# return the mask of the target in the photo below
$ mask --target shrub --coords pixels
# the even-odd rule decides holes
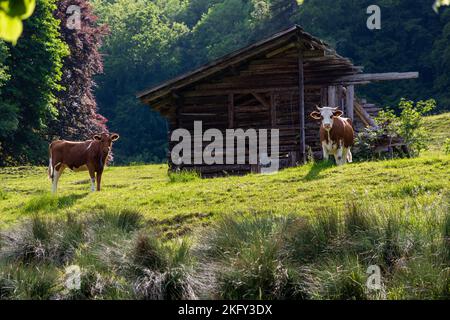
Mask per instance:
[[[423,116],[433,110],[436,106],[435,100],[419,101],[416,103],[402,98],[398,107],[400,111],[400,115],[396,115],[392,110],[388,109],[380,112],[377,118],[375,119],[377,126],[373,128],[367,128],[357,136],[355,148],[358,157],[365,160],[389,158],[408,156],[416,157],[427,148],[426,132],[424,127]],[[405,148],[394,147],[404,142]]]

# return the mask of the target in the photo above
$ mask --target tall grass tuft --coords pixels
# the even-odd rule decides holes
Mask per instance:
[[[319,296],[321,299],[342,300],[366,300],[370,298],[366,287],[366,281],[367,277],[364,269],[356,257],[346,257],[341,260],[339,259],[330,259],[326,264],[321,266],[321,268],[317,268],[317,273],[320,275],[315,279],[320,283]]]
[[[135,211],[129,210],[124,210],[120,212],[119,212],[116,217],[117,221],[117,225],[118,227],[126,232],[129,232],[134,231],[138,229],[142,226],[143,217],[141,213]]]
[[[58,289],[57,277],[58,273],[54,267],[47,265],[42,265],[38,268],[25,265],[20,265],[18,266],[11,266],[3,267],[0,276],[0,299],[7,299],[30,300],[44,300],[53,299]]]
[[[170,172],[168,174],[169,182],[172,183],[184,183],[193,181],[198,180],[201,178],[199,173],[197,171],[191,170],[180,170],[182,171]]]
[[[84,241],[85,235],[84,225],[74,218],[69,216],[66,221],[54,221],[36,216],[35,217],[12,230],[1,235],[2,240],[2,246],[0,252],[0,259],[2,260],[31,264],[51,262],[60,265],[69,262],[72,258],[78,246]]]
[[[137,238],[132,249],[131,254],[131,262],[136,265],[139,270],[145,269],[160,270],[166,267],[166,259],[164,249],[156,238],[141,234]]]
[[[279,299],[302,298],[303,294],[295,269],[285,262],[286,255],[284,233],[292,219],[264,215],[262,216],[244,216],[236,219],[229,216],[222,219],[199,239],[195,252],[199,259],[208,259],[212,261],[199,272],[214,272],[213,279],[214,283],[210,289],[210,294],[222,299]]]
[[[149,231],[142,215],[135,211],[106,211],[81,218],[71,214],[65,219],[46,219],[35,217],[1,234],[0,259],[0,299],[195,299],[199,298],[240,299],[344,299],[353,300],[376,299],[448,299],[450,295],[450,217],[447,204],[443,197],[410,199],[400,206],[372,204],[363,200],[351,201],[342,207],[306,216],[290,214],[278,216],[269,213],[228,215],[201,229],[191,241],[176,239],[162,240]],[[80,289],[67,291],[61,279],[65,265],[78,264],[82,271],[82,285]],[[377,265],[382,273],[382,287],[372,291],[366,286],[368,266]]]
[[[450,211],[447,211],[447,212],[443,220],[443,232],[442,236],[443,244],[444,260],[447,266],[450,268]]]

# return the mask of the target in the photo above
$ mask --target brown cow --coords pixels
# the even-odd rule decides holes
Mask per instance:
[[[118,134],[103,133],[94,135],[93,140],[81,142],[76,142],[61,140],[52,142],[49,147],[49,154],[50,154],[48,171],[49,177],[52,181],[52,192],[56,193],[58,181],[65,168],[69,168],[75,172],[88,170],[91,178],[91,191],[95,191],[95,177],[97,180],[97,191],[100,191],[101,179],[106,162],[112,147],[112,143],[120,138]]]
[[[310,116],[314,119],[321,120],[320,135],[320,139],[323,151],[323,156],[325,160],[329,160],[329,155],[334,155],[337,165],[344,165],[347,161],[352,163],[352,154],[350,149],[354,142],[354,131],[352,121],[351,119],[341,117],[343,112],[335,108],[325,107],[321,108],[317,107],[318,111],[312,112]]]

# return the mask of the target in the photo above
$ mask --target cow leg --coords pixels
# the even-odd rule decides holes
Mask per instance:
[[[336,164],[339,166],[344,164],[345,162],[345,160],[343,161],[344,148],[341,146],[339,146],[335,155]]]
[[[97,181],[97,191],[100,191],[101,189],[101,185],[102,171],[98,171],[100,172],[97,172],[97,177],[96,175]]]
[[[349,147],[347,151],[347,159],[348,163],[352,163],[353,161],[352,155],[350,147]]]
[[[91,181],[91,192],[95,192],[95,170],[89,166],[88,165],[88,169]]]
[[[56,193],[57,192],[57,188],[59,179],[63,172],[64,168],[64,167],[61,166],[57,171],[56,168],[53,172],[52,185],[52,193]]]
[[[325,141],[322,142],[323,158],[326,161],[330,160],[329,159],[329,153],[327,148],[326,143]]]
[[[341,162],[342,164],[346,164],[347,162],[349,149],[344,147],[343,150],[342,158]]]

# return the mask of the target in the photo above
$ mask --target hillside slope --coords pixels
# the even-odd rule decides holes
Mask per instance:
[[[446,113],[437,115],[427,117],[426,124],[426,129],[428,133],[428,139],[430,150],[441,150],[444,141],[448,138],[450,139],[450,113]]]
[[[63,216],[67,211],[80,215],[97,212],[129,210],[142,213],[151,221],[158,223],[166,233],[182,234],[198,224],[228,213],[251,212],[257,213],[268,212],[279,214],[311,214],[328,208],[341,206],[351,199],[364,197],[369,201],[402,205],[408,199],[421,198],[430,200],[450,190],[450,156],[446,156],[439,152],[428,152],[419,158],[351,164],[340,168],[327,164],[319,163],[286,170],[273,175],[251,175],[243,177],[230,177],[204,180],[188,176],[185,182],[167,178],[167,165],[155,165],[108,168],[104,175],[103,192],[90,194],[88,174],[65,172],[60,181],[58,197],[49,196],[50,183],[46,175],[46,168],[8,168],[0,169],[0,178],[2,182],[0,189],[0,229],[22,218],[36,214],[52,216]],[[438,150],[442,140],[450,135],[447,129],[450,122],[450,114],[431,117],[427,122],[434,151]]]

